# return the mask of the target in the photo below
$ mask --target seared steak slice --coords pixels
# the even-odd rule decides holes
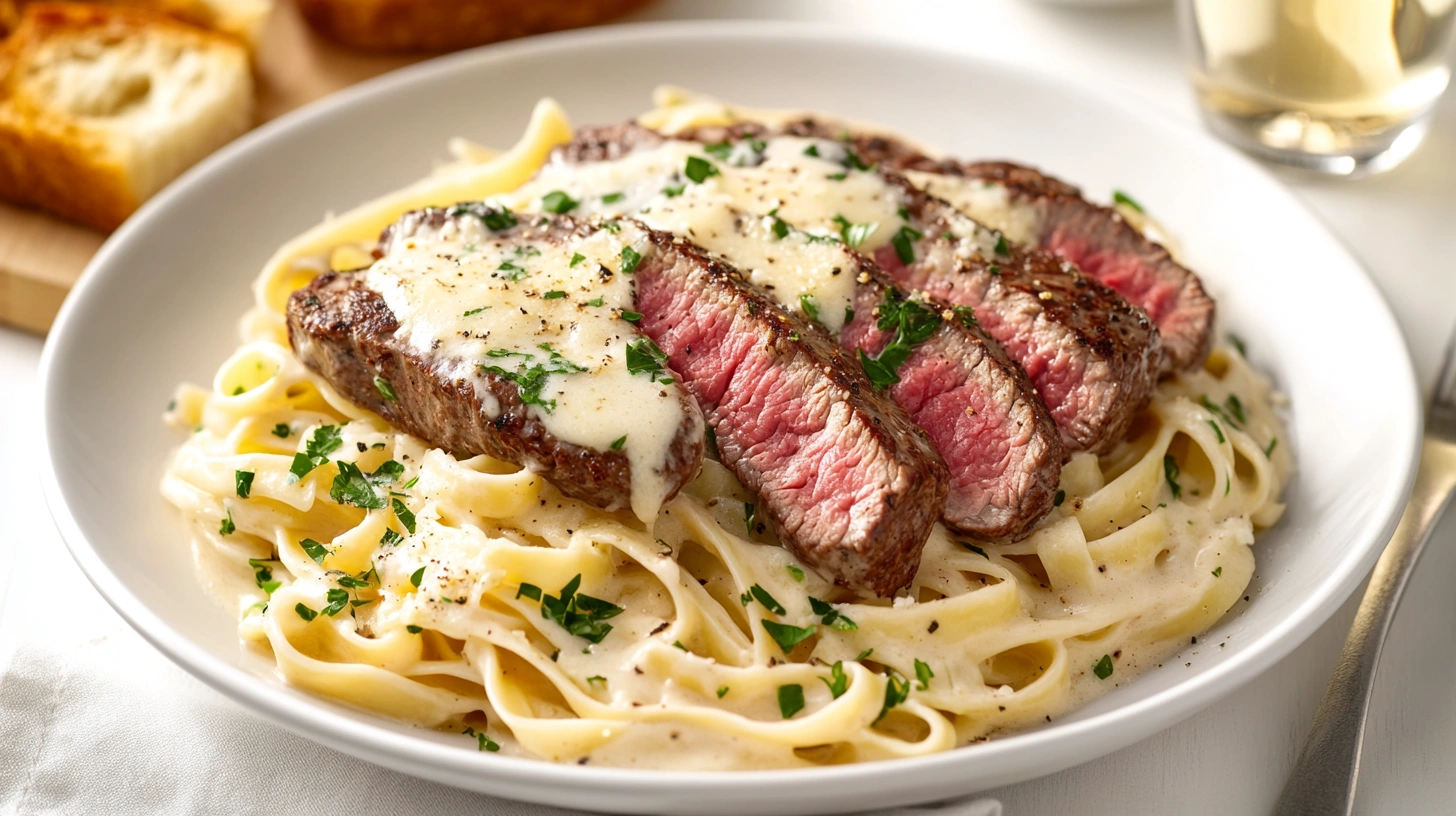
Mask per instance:
[[[690,232],[707,249],[721,253],[786,309],[800,311],[825,328],[838,329],[838,340],[853,360],[860,351],[874,359],[896,338],[898,321],[913,322],[918,335],[912,352],[880,386],[926,431],[949,467],[949,489],[942,520],[957,531],[989,539],[1014,538],[1024,533],[1052,507],[1064,452],[1051,416],[1018,366],[972,320],[942,318],[946,306],[906,299],[871,259],[841,244],[817,240],[761,214],[748,213],[718,200],[696,201],[689,190],[664,201],[624,195],[602,204],[604,189],[580,187],[572,191],[590,213],[612,217],[633,216],[633,206],[649,209],[638,218],[683,237]],[[655,147],[668,140],[659,134],[630,124],[585,129],[558,152],[556,161],[576,164],[620,159],[638,149]],[[819,300],[817,309],[797,299],[802,287],[816,287],[816,279],[846,282],[849,299]],[[613,185],[643,183],[640,179],[608,173]],[[769,274],[764,266],[797,270],[786,283],[781,274]],[[728,212],[728,218],[702,218],[702,213]],[[848,320],[841,325],[839,310],[847,308]]]
[[[928,439],[882,392],[877,391],[826,336],[761,294],[734,269],[695,246],[663,232],[650,233],[655,251],[645,255],[635,277],[639,327],[660,346],[670,364],[698,400],[715,431],[721,460],[761,502],[758,510],[771,520],[786,544],[803,560],[843,585],[887,596],[910,582],[918,567],[920,551],[946,500],[946,467]]]
[[[838,335],[843,348],[878,360],[904,326],[912,332],[919,323],[930,336],[917,344],[895,371],[896,380],[889,388],[889,395],[928,433],[947,464],[951,480],[942,519],[955,530],[989,539],[1014,539],[1025,535],[1052,507],[1065,454],[1055,423],[1021,369],[965,315],[933,302],[908,298],[874,270],[856,290],[855,314]]]
[[[1215,305],[1195,273],[1178,263],[1164,247],[1146,237],[1114,210],[1087,201],[1076,187],[1029,167],[1007,162],[964,162],[953,159],[934,159],[901,142],[881,136],[853,134],[850,141],[863,161],[906,173],[911,180],[934,195],[946,199],[973,218],[1008,235],[1012,240],[1042,247],[1076,264],[1085,274],[1105,284],[1146,313],[1159,330],[1163,346],[1162,374],[1170,374],[1200,365],[1212,346]],[[808,119],[786,126],[786,133],[836,139],[844,130]]]
[[[1157,331],[1142,311],[1128,304],[1107,287],[1079,273],[1074,266],[1043,251],[1015,245],[963,215],[952,206],[921,191],[904,178],[887,172],[885,176],[904,190],[906,206],[924,237],[914,243],[912,263],[904,263],[893,248],[882,248],[875,256],[889,275],[907,289],[924,291],[934,298],[972,308],[979,323],[1021,365],[1050,410],[1068,450],[1104,452],[1121,440],[1134,414],[1151,398],[1161,351]]]
[[[365,273],[330,273],[319,276],[291,296],[287,308],[289,337],[297,357],[350,400],[377,413],[397,427],[461,457],[485,454],[526,467],[551,481],[563,493],[613,511],[631,506],[632,475],[627,454],[604,445],[599,449],[568,443],[549,432],[538,408],[525,404],[518,384],[481,366],[498,361],[485,358],[464,360],[418,349],[401,337],[400,323],[382,295],[367,285]],[[662,461],[653,464],[666,484],[665,502],[699,472],[704,444],[701,413],[689,395],[675,388],[683,419]],[[442,226],[449,217],[444,210],[432,209],[407,214],[383,233],[382,248],[386,253],[392,243]],[[544,228],[521,227],[501,235],[502,240],[564,240],[570,231],[550,225]],[[379,381],[387,382],[390,400]]]

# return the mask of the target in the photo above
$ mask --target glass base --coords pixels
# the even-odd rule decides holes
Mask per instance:
[[[1401,125],[1388,127],[1376,132],[1367,131],[1352,139],[1348,131],[1333,133],[1339,126],[1301,112],[1287,112],[1249,117],[1237,116],[1203,107],[1203,118],[1210,129],[1226,141],[1258,158],[1329,175],[1355,177],[1379,173],[1397,166],[1412,154],[1423,141],[1428,130],[1429,114],[1419,116]],[[1332,141],[1340,143],[1332,149],[1328,149]]]

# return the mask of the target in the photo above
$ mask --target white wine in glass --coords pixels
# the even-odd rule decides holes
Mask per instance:
[[[1180,0],[1180,19],[1192,58],[1193,80],[1208,125],[1222,137],[1261,157],[1328,173],[1354,175],[1388,169],[1407,157],[1422,141],[1433,106],[1449,84],[1456,0]]]

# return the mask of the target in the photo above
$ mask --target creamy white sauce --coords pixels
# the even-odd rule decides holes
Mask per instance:
[[[453,362],[449,375],[473,382],[489,416],[495,417],[500,409],[478,376],[479,366],[494,366],[519,375],[541,365],[549,372],[530,411],[557,439],[603,452],[619,441],[631,469],[632,510],[643,521],[653,521],[670,488],[661,469],[683,420],[679,384],[627,370],[627,348],[640,337],[620,315],[634,306],[631,276],[622,272],[624,247],[646,255],[645,235],[625,224],[617,234],[606,230],[556,245],[545,242],[505,245],[476,219],[466,215],[392,244],[389,253],[366,271],[368,286],[381,294],[401,325],[397,336],[416,351]]]
[[[919,188],[932,195],[945,200],[962,212],[984,225],[1004,233],[1012,242],[1037,245],[1040,235],[1040,219],[1034,206],[1014,200],[1005,186],[997,182],[919,171],[907,171],[902,174]]]
[[[803,310],[832,331],[841,330],[856,288],[841,241],[848,233],[865,253],[885,245],[903,225],[900,194],[874,173],[845,168],[845,147],[830,140],[783,137],[757,143],[738,141],[725,157],[712,155],[698,142],[672,141],[637,151],[621,159],[577,165],[557,163],[546,166],[533,181],[502,201],[514,209],[540,209],[544,197],[560,190],[576,202],[571,215],[629,216],[692,241],[726,259],[787,308]],[[716,173],[696,182],[685,173],[690,159],[709,162]]]

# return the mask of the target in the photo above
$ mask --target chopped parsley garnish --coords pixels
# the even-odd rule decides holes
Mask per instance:
[[[220,521],[219,528],[219,534],[223,536],[227,536],[232,534],[237,530],[231,516],[231,511],[228,507],[225,517]]]
[[[400,462],[391,459],[383,463],[374,471],[366,476],[369,482],[376,485],[391,484],[397,481],[403,475],[404,467]]]
[[[819,310],[812,294],[801,294],[799,298],[800,307],[804,314],[812,321],[818,322],[819,318]]]
[[[463,316],[467,317],[475,315],[480,313],[490,308],[490,306],[485,306],[474,309],[469,310],[463,313]]]
[[[518,587],[518,591],[515,597],[518,599],[524,596],[532,600],[540,601],[542,594],[542,590],[538,586],[528,583],[523,583]]]
[[[706,145],[703,148],[705,152],[714,157],[726,161],[732,150],[733,146],[731,142],[725,140],[720,142]]]
[[[1002,234],[998,234],[994,250],[998,256],[1009,257],[1010,255],[1009,248],[1005,236]]]
[[[299,542],[300,546],[310,558],[317,563],[322,564],[325,558],[330,552],[322,543],[310,538],[306,538]]]
[[[836,214],[833,221],[838,227],[840,236],[844,243],[851,248],[858,248],[878,227],[878,223],[871,223],[855,224],[851,222],[841,214]]]
[[[255,569],[255,581],[256,585],[270,595],[281,586],[281,581],[273,579],[272,570],[267,561],[258,559],[248,559],[249,565]]]
[[[838,181],[841,181],[847,178],[847,172],[838,172],[826,176],[827,179]]]
[[[805,573],[800,567],[791,564],[786,567],[792,578],[797,582],[803,582],[805,579]]]
[[[626,363],[629,374],[646,373],[650,379],[655,379],[664,384],[669,384],[675,381],[663,371],[667,365],[666,354],[649,338],[640,338],[628,345],[626,352]]]
[[[1222,567],[1218,566],[1213,570],[1211,574],[1215,577],[1221,577],[1222,573]]]
[[[1112,675],[1113,671],[1113,663],[1110,655],[1105,654],[1095,665],[1093,669],[1095,675],[1100,679],[1106,679]]]
[[[1235,428],[1242,428],[1242,422],[1236,422],[1223,408],[1216,404],[1205,394],[1199,396],[1198,402],[1201,406],[1213,413]]]
[[[868,171],[873,169],[874,165],[867,164],[852,150],[845,146],[845,158],[842,163],[846,168],[863,171]]]
[[[416,520],[415,516],[404,504],[400,499],[396,498],[392,500],[392,509],[396,517],[411,535],[416,532]]]
[[[295,454],[290,470],[292,482],[297,482],[313,470],[328,462],[327,456],[340,448],[342,443],[339,427],[334,425],[324,425],[316,429],[305,445],[305,451]]]
[[[556,352],[549,343],[542,343],[537,347],[548,353],[545,362],[532,354],[501,349],[494,349],[487,352],[487,356],[494,358],[519,357],[526,361],[517,365],[515,371],[509,371],[499,366],[480,365],[481,369],[495,374],[516,384],[521,401],[528,405],[539,405],[548,415],[556,408],[556,400],[542,400],[541,393],[549,375],[587,372],[587,367],[576,365]]]
[[[1207,422],[1214,431],[1218,441],[1222,445],[1225,441],[1225,437],[1219,425],[1214,420],[1207,420]]]
[[[696,156],[689,156],[686,161],[684,173],[692,182],[702,184],[707,178],[721,174],[717,166],[706,160]]]
[[[600,675],[596,675],[585,678],[587,683],[593,685],[600,684],[604,689],[607,685],[607,678]]]
[[[612,442],[610,446],[612,450],[617,451],[621,450],[624,446],[627,439],[627,435],[623,435]]]
[[[843,695],[847,690],[848,684],[848,678],[843,669],[842,661],[836,661],[831,668],[831,678],[820,678],[828,687],[833,698],[836,699]]]
[[[688,650],[686,646],[679,640],[675,640],[672,645],[682,651],[687,652]]]
[[[917,687],[922,691],[928,689],[930,680],[935,676],[929,665],[918,658],[914,660],[914,665],[917,681]]]
[[[816,144],[811,144],[803,150],[803,154],[813,157],[820,157],[820,153]]]
[[[551,290],[542,295],[542,300],[562,299],[567,296],[565,291],[559,290]]]
[[[681,184],[670,185],[662,188],[661,193],[668,198],[676,197],[682,194],[685,189],[685,184]]]
[[[235,470],[235,492],[238,497],[245,499],[250,497],[251,488],[255,477],[255,473],[251,471],[241,470]]]
[[[506,273],[502,276],[506,279],[513,282],[518,282],[524,279],[530,273],[523,267],[519,266],[510,260],[505,260],[498,268],[498,270]]]
[[[419,634],[424,630],[420,626],[412,624],[408,624],[406,627],[407,631],[412,634]]]
[[[853,321],[856,313],[852,307],[846,306],[844,317],[844,323],[847,325]]]
[[[615,203],[625,198],[624,193],[620,192],[613,192],[601,196],[600,201],[605,204]]]
[[[1267,459],[1272,458],[1272,454],[1278,445],[1279,439],[1275,437],[1271,439],[1271,440],[1268,446],[1263,451]]]
[[[624,246],[621,252],[621,272],[625,274],[629,274],[635,271],[641,260],[641,255],[634,249],[630,246]]]
[[[963,547],[989,560],[989,556],[985,550],[979,546],[970,543],[965,541],[958,541]]]
[[[1054,507],[1060,507],[1064,503],[1066,494],[1064,490],[1059,489],[1054,499],[1053,504]]]
[[[240,395],[246,392],[243,386],[239,385],[235,387],[232,393],[233,397],[234,396]]]
[[[716,434],[712,426],[705,424],[705,438],[709,452],[715,457],[719,456]]]
[[[749,592],[757,601],[770,611],[779,615],[783,615],[787,614],[786,609],[770,594],[756,583],[750,587]]]
[[[798,684],[789,684],[778,687],[777,695],[779,705],[783,719],[789,719],[802,710],[805,706],[804,695],[802,685]]]
[[[643,316],[642,313],[629,310],[621,310],[619,315],[622,320],[632,323],[636,323],[640,321]]]
[[[751,537],[753,533],[756,508],[755,504],[751,502],[745,502],[744,509],[744,518],[747,535]]]
[[[790,231],[789,225],[779,217],[773,216],[771,227],[772,232],[777,239],[782,239],[787,237]]]
[[[422,566],[411,574],[409,581],[413,587],[418,588],[421,584],[426,567]]]
[[[884,300],[879,308],[878,328],[882,331],[895,330],[894,337],[875,358],[870,358],[862,349],[858,350],[860,361],[869,379],[877,388],[884,389],[900,381],[896,371],[909,357],[916,346],[934,334],[941,322],[941,316],[915,300],[907,299],[895,289],[887,289]]]
[[[277,423],[272,430],[273,435],[279,438],[288,438],[292,433],[290,426],[285,423]]]
[[[1230,394],[1226,399],[1225,404],[1232,416],[1241,424],[1245,424],[1247,421],[1244,408],[1238,396],[1234,394]]]
[[[1144,212],[1143,207],[1136,201],[1124,192],[1120,190],[1113,190],[1113,199],[1116,204],[1126,205],[1135,211],[1140,213]]]
[[[1246,347],[1245,343],[1240,336],[1229,331],[1226,335],[1228,340],[1235,348],[1241,356],[1247,358]]]
[[[579,573],[560,592],[559,597],[542,593],[540,606],[543,618],[553,620],[569,632],[585,639],[594,644],[601,643],[613,627],[605,621],[621,613],[624,609],[609,602],[576,592],[582,580]],[[523,592],[526,585],[522,585]]]
[[[760,619],[764,628],[785,653],[789,652],[799,643],[814,635],[817,630],[816,626],[801,627],[779,623],[765,619]]]
[[[390,382],[386,379],[377,375],[373,379],[373,383],[376,389],[382,398],[387,401],[397,401],[397,396]]]
[[[614,220],[603,222],[601,227],[610,233],[615,234],[619,232],[621,227],[620,222]]]
[[[337,583],[343,587],[357,589],[370,587],[371,583],[366,578],[362,578],[346,575],[342,575],[337,578]]]
[[[586,301],[585,305],[591,307],[602,307],[604,304],[604,298],[599,296],[590,301]]]
[[[331,617],[335,616],[348,605],[349,597],[347,590],[337,589],[329,589],[326,594],[326,599],[330,603],[319,612]]]
[[[891,239],[891,243],[900,261],[907,265],[914,263],[915,259],[913,242],[922,238],[923,234],[907,225],[903,225]]]
[[[874,650],[873,648],[867,648],[855,658],[855,662],[861,662],[868,658],[873,654]]]
[[[882,708],[874,722],[877,723],[886,716],[891,709],[905,702],[908,698],[910,690],[910,681],[892,672],[886,676],[886,686]]]
[[[314,610],[301,602],[295,605],[295,610],[299,617],[307,622],[311,622],[317,617],[318,613]]]
[[[478,750],[490,752],[498,752],[501,746],[492,739],[485,732],[476,732],[471,726],[466,726],[461,735],[469,737],[472,736],[477,738],[478,746]]]
[[[1180,499],[1182,490],[1178,480],[1180,472],[1179,466],[1175,457],[1170,454],[1165,454],[1163,462],[1165,477],[1168,483],[1174,499]]]
[[[578,206],[579,202],[573,199],[563,191],[558,190],[547,193],[542,199],[541,207],[544,211],[556,214],[566,214]]]
[[[354,463],[341,461],[337,463],[338,473],[333,481],[330,491],[330,497],[336,502],[368,509],[380,509],[386,506],[386,500],[377,493],[369,480]]]
[[[508,209],[489,206],[481,202],[458,203],[447,210],[447,216],[452,217],[458,217],[464,215],[469,215],[477,218],[489,229],[493,231],[499,231],[511,228],[518,224],[518,218]]]
[[[718,688],[716,694],[719,699],[721,699],[727,695],[730,691],[730,687],[725,685]]]
[[[809,600],[813,613],[819,616],[823,624],[842,631],[850,631],[858,628],[856,623],[842,614],[830,604],[817,598],[810,596]]]
[[[579,253],[573,253],[573,255],[569,262],[569,267],[574,267],[585,260],[585,256]]]

